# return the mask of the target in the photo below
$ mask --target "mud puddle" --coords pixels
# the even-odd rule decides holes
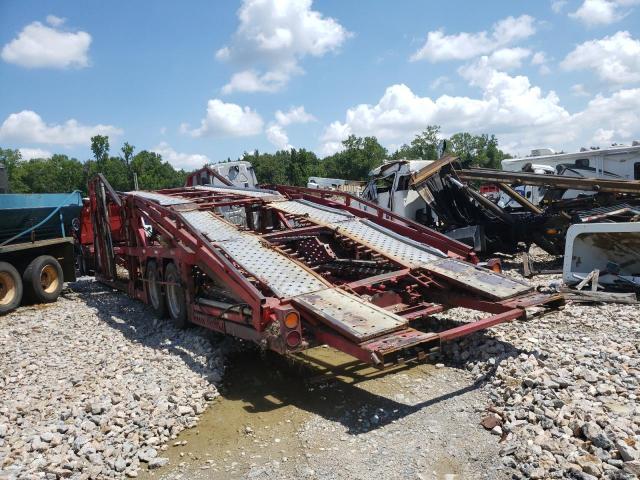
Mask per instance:
[[[304,444],[297,432],[315,414],[347,425],[353,434],[375,427],[350,414],[361,405],[395,413],[405,406],[396,400],[398,385],[392,378],[399,373],[405,380],[407,375],[423,378],[429,375],[432,365],[403,366],[381,372],[331,348],[321,347],[306,351],[293,362],[272,354],[265,356],[254,350],[240,352],[231,357],[220,391],[221,395],[201,417],[197,427],[181,433],[161,455],[170,458],[170,465],[157,471],[140,470],[139,478],[158,478],[166,476],[173,478],[240,478],[253,468],[273,461],[280,462],[282,469],[305,462],[304,454],[311,446]],[[185,445],[174,446],[178,441]]]

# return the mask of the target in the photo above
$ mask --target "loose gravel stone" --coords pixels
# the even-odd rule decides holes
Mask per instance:
[[[501,417],[504,444],[500,454],[514,458],[521,475],[532,478],[544,471],[542,478],[625,478],[636,474],[637,447],[640,443],[640,309],[637,305],[605,304],[568,304],[564,309],[528,321],[496,326],[489,332],[468,337],[445,346],[445,355],[471,371],[479,379],[485,378],[485,387],[492,401],[487,410]],[[531,254],[538,265],[561,266],[561,258],[554,258],[533,247]],[[442,317],[460,320],[476,320],[478,313],[463,309],[454,309]],[[535,285],[544,287],[561,279],[558,275],[540,275],[531,280]],[[506,263],[505,273],[519,279],[519,256]]]
[[[203,412],[209,401],[218,395],[215,384],[222,376],[224,355],[219,345],[213,345],[204,331],[196,328],[178,331],[167,321],[159,321],[147,306],[84,277],[66,290],[56,303],[22,307],[0,319],[0,472],[0,478],[119,478],[136,476],[141,460],[158,467],[164,465],[167,460],[158,458],[156,449],[168,444],[182,430],[197,425],[196,411]],[[189,410],[179,409],[175,405],[185,405]]]

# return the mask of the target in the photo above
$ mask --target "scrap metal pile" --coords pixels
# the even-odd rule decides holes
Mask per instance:
[[[582,178],[482,169],[462,169],[454,157],[444,157],[412,175],[411,185],[427,204],[426,224],[450,236],[473,244],[477,251],[510,253],[516,251],[521,243],[527,245],[536,244],[550,254],[563,254],[566,234],[570,225],[597,222],[633,222],[640,218],[640,181]],[[514,212],[503,208],[481,195],[472,185],[481,182],[495,184],[523,208]],[[539,205],[534,205],[513,188],[519,185],[532,185],[545,188],[545,193]],[[562,194],[569,189],[584,191],[576,198],[562,200]]]
[[[424,358],[442,342],[508,321],[525,318],[531,309],[539,313],[562,303],[562,296],[537,293],[530,285],[478,266],[473,249],[444,235],[381,209],[366,212],[354,206],[305,193],[305,189],[279,186],[277,191],[231,187],[197,186],[149,192],[115,192],[101,175],[90,183],[90,212],[96,256],[96,278],[149,304],[160,314],[168,314],[179,327],[191,323],[253,342],[286,355],[314,345],[327,344],[381,368],[391,363]],[[484,318],[447,329],[437,324],[431,316],[452,307],[465,307],[487,313]]]

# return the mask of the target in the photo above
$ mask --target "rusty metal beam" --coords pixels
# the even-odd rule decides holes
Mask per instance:
[[[504,183],[497,183],[498,188],[504,192],[523,207],[535,214],[542,214],[543,210],[539,208],[535,205],[529,201],[515,190],[508,185]]]
[[[499,170],[483,169],[463,169],[457,171],[458,177],[466,181],[479,181],[498,184],[503,183],[514,185],[525,185],[540,186],[559,189],[572,189],[588,191],[618,193],[640,194],[640,181],[632,180],[618,180],[595,178],[580,178],[556,175],[550,175],[521,172],[508,172]]]

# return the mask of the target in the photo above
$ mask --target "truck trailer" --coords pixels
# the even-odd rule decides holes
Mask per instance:
[[[32,303],[43,303],[55,301],[61,293],[64,282],[75,280],[75,243],[72,233],[78,226],[82,201],[80,192],[58,194],[0,194],[0,223],[3,227],[0,231],[0,315],[15,309],[24,301]]]
[[[506,322],[549,311],[562,303],[562,296],[538,293],[531,285],[477,265],[472,248],[373,204],[366,212],[350,203],[362,201],[344,192],[278,186],[268,189],[201,185],[155,191],[115,192],[101,175],[90,181],[90,222],[93,234],[96,279],[150,305],[159,316],[168,316],[179,329],[192,324],[258,344],[262,347],[287,355],[318,345],[326,344],[379,368],[400,362],[424,359],[439,348],[440,343]],[[465,307],[486,313],[482,319],[446,329],[433,316],[452,307]]]

